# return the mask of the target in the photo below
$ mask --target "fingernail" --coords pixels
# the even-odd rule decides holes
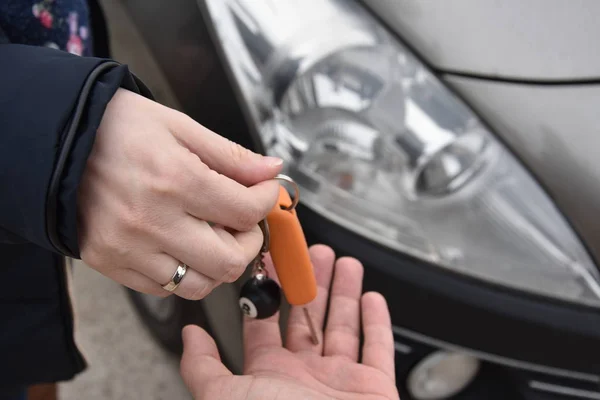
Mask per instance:
[[[265,160],[268,165],[272,167],[280,167],[282,164],[283,166],[283,159],[277,157],[273,157],[267,156],[269,157],[265,157]]]

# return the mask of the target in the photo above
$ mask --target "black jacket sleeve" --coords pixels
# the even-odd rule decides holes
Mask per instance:
[[[119,87],[152,97],[147,88],[128,71],[127,67],[106,59],[80,57],[54,49],[3,43],[0,47],[0,242],[29,242],[71,257],[79,257],[77,234],[77,189],[106,106]]]

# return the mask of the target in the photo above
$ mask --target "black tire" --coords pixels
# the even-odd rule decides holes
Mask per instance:
[[[126,288],[129,297],[137,312],[142,321],[146,326],[155,340],[163,347],[170,352],[178,356],[182,354],[183,350],[183,345],[181,334],[183,327],[189,324],[194,324],[200,326],[212,335],[212,333],[202,306],[199,301],[195,302],[183,299],[177,296],[173,295],[163,299],[156,299],[153,301],[160,301],[171,302],[169,308],[168,313],[160,318],[150,309],[147,300],[143,297],[147,295]]]

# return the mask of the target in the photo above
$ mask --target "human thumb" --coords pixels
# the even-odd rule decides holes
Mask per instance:
[[[283,160],[272,157],[266,157],[247,149],[236,143],[212,131],[188,118],[179,121],[179,127],[173,134],[204,162],[209,168],[246,186],[252,186],[263,181],[272,179],[282,170]]]
[[[218,377],[232,376],[232,374],[221,361],[216,344],[210,335],[199,326],[189,325],[184,328],[182,333],[184,349],[180,367],[182,377],[184,382],[195,399],[200,399],[206,397],[210,391],[209,383]]]

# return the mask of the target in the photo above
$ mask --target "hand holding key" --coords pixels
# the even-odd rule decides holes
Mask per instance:
[[[323,340],[318,346],[312,343],[309,330],[300,307],[293,307],[288,323],[286,346],[282,344],[277,314],[271,318],[262,320],[246,318],[244,322],[244,356],[246,361],[243,376],[235,376],[222,364],[215,343],[207,333],[197,326],[187,326],[183,332],[184,352],[181,364],[182,377],[195,399],[219,400],[258,399],[281,400],[315,400],[348,399],[374,400],[399,399],[395,383],[394,360],[394,346],[389,312],[384,298],[376,293],[362,294],[363,267],[356,259],[344,258],[336,260],[331,248],[319,245],[311,247],[310,255],[316,274],[318,289],[316,299],[307,305]],[[277,278],[269,256],[264,260],[271,277]],[[360,349],[361,320],[364,343]],[[328,320],[324,321],[329,300]]]
[[[267,158],[251,152],[210,131],[183,114],[130,92],[120,89],[110,102],[102,120],[78,191],[79,239],[82,259],[89,265],[118,282],[141,292],[162,296],[173,293],[184,298],[196,300],[204,297],[219,283],[233,281],[239,277],[259,251],[264,240],[257,223],[264,218],[277,199],[279,183],[272,180],[281,168],[281,160]]]

